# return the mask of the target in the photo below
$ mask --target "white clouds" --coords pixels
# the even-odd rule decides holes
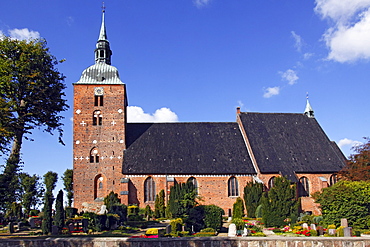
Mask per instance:
[[[210,0],[193,0],[194,5],[198,8],[201,8],[206,6],[212,1]]]
[[[295,41],[294,47],[295,47],[298,52],[301,52],[301,49],[303,45],[303,39],[293,31],[291,31],[291,34]]]
[[[370,59],[370,0],[316,0],[316,5],[315,10],[317,14],[332,21],[332,26],[327,30],[323,36],[323,38],[329,50],[328,59],[330,60],[337,61],[342,63],[347,62],[353,62],[360,59]]]
[[[36,31],[29,30],[28,28],[19,29],[15,28],[8,31],[11,38],[19,40],[23,40],[38,39],[40,38],[40,33]]]
[[[343,138],[345,139],[341,139],[338,143],[338,146],[341,148],[345,146],[350,146],[352,147],[363,144],[362,142],[350,140],[351,139]]]
[[[143,113],[145,112],[144,111],[141,107],[135,106],[128,106],[127,109],[127,121],[130,122],[177,122],[178,120],[178,116],[168,108],[162,107],[164,108],[157,109],[154,114]]]
[[[275,95],[278,95],[280,92],[280,87],[267,87],[269,88],[265,89],[265,92],[263,96],[265,98],[269,98]]]
[[[290,69],[289,69],[284,72],[278,72],[281,74],[282,80],[287,81],[289,85],[293,85],[296,84],[296,83],[299,78],[294,70]]]

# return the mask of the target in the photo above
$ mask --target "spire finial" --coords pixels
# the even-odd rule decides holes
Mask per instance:
[[[106,9],[105,5],[104,0],[102,3],[102,12],[105,13],[105,7]]]
[[[307,91],[306,96],[306,107],[304,113],[307,116],[311,118],[314,118],[314,112],[309,102],[309,95]]]

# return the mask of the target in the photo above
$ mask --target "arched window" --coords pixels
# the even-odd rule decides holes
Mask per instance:
[[[104,191],[104,182],[105,184],[104,177],[100,174],[96,176],[94,180],[94,199],[101,198],[103,198],[105,196]]]
[[[196,178],[192,177],[190,177],[187,181],[187,183],[192,183],[197,194],[198,194],[198,187]]]
[[[144,201],[147,202],[151,202],[155,201],[155,183],[153,178],[151,177],[149,177],[145,180],[144,185]]]
[[[90,163],[99,163],[99,153],[97,148],[92,148],[90,152]]]
[[[231,196],[239,196],[238,183],[237,178],[233,176],[234,177],[231,177],[228,181],[228,194],[229,198]]]
[[[310,193],[309,190],[309,181],[307,177],[302,177],[299,179],[298,188],[298,193],[300,197],[308,197]]]
[[[274,176],[270,178],[268,182],[268,189],[271,189],[273,186],[274,188],[275,176]]]
[[[102,115],[100,110],[96,110],[95,112],[94,110],[93,117],[93,125],[102,125]]]
[[[333,186],[334,184],[338,182],[338,178],[337,174],[334,174],[330,176],[329,185],[329,186]]]

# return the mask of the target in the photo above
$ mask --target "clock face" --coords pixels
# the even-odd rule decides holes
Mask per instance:
[[[96,96],[102,96],[104,93],[104,91],[102,87],[96,87],[94,90],[95,97]]]

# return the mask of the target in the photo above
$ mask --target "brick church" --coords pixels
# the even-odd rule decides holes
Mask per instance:
[[[103,199],[111,190],[118,194],[123,204],[136,204],[142,207],[149,205],[153,208],[156,194],[164,188],[167,201],[171,186],[177,183],[192,182],[196,186],[198,194],[203,198],[202,204],[214,204],[222,207],[227,215],[231,214],[232,206],[238,196],[243,197],[243,189],[248,181],[252,181],[265,184],[266,191],[274,185],[274,178],[278,176],[287,176],[292,182],[297,184],[297,195],[301,197],[302,209],[318,215],[319,211],[310,194],[335,183],[337,179],[336,174],[345,164],[345,158],[335,143],[330,141],[314,117],[314,113],[308,101],[304,113],[268,113],[242,112],[237,108],[235,122],[163,123],[127,123],[127,107],[128,103],[126,86],[121,80],[117,69],[111,65],[112,52],[107,37],[103,11],[101,28],[95,51],[95,64],[84,70],[78,82],[74,83],[73,167],[74,171],[74,206],[80,210],[89,211],[98,211],[103,203]]]

